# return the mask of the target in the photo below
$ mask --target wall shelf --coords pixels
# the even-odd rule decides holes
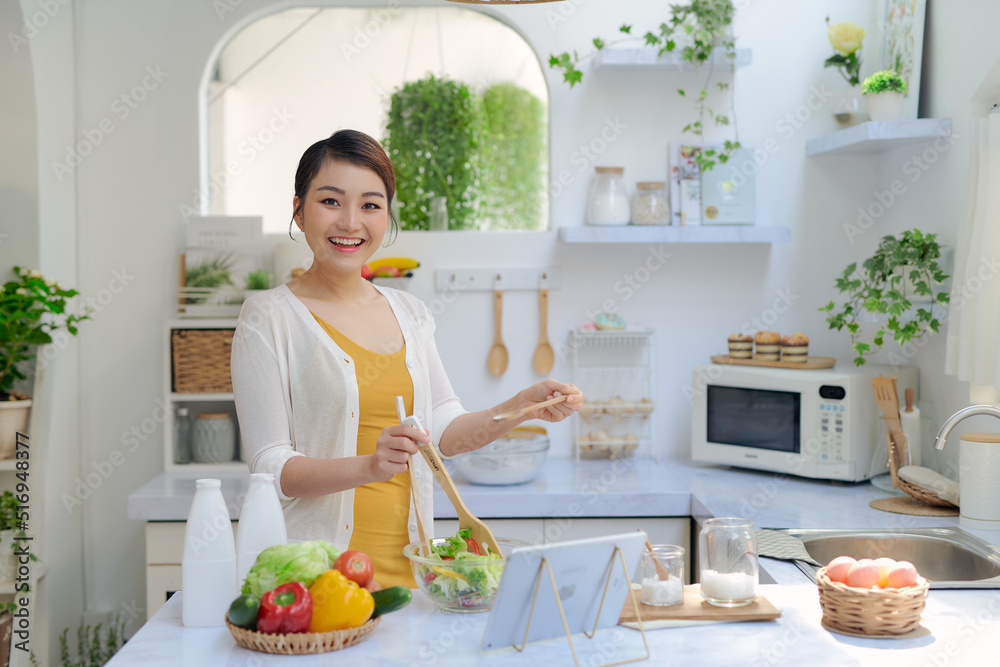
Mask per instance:
[[[594,64],[594,68],[639,69],[657,68],[686,72],[700,71],[710,63],[696,66],[684,61],[679,50],[658,56],[659,47],[644,47],[628,48],[614,47],[603,49],[597,53]],[[735,67],[740,68],[751,64],[751,49],[739,48],[735,50]],[[710,65],[715,66],[730,66],[730,60],[726,56],[724,49],[713,49]]]
[[[559,229],[560,239],[566,243],[767,243],[788,242],[791,237],[791,228],[747,225],[656,226],[627,226],[584,226],[564,227]]]
[[[927,143],[941,137],[949,137],[951,133],[951,119],[930,119],[923,119],[888,121],[870,121],[823,136],[811,139],[807,143],[807,155],[877,153],[908,145]]]

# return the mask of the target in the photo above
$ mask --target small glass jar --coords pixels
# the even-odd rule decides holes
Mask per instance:
[[[759,582],[756,537],[752,521],[740,518],[728,517],[707,519],[699,534],[699,555],[701,595],[709,604],[725,607],[737,607],[751,604],[757,598]]]
[[[194,461],[204,463],[217,463],[228,462],[234,459],[236,443],[234,423],[228,413],[202,413],[197,416],[193,431],[193,455]]]
[[[644,549],[641,561],[641,600],[644,604],[652,606],[668,606],[683,604],[684,556],[686,551],[682,546],[668,545],[652,545],[652,549]]]
[[[592,225],[625,225],[629,223],[631,215],[629,198],[623,178],[624,168],[620,167],[595,167],[595,174],[590,184],[586,210],[586,223]]]
[[[646,181],[636,183],[636,192],[632,200],[631,209],[631,224],[636,225],[665,225],[670,224],[670,212],[664,181]]]

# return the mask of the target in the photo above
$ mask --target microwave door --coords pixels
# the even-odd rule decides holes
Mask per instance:
[[[779,452],[799,454],[800,450],[801,416],[801,395],[797,392],[756,389],[716,385],[708,385],[707,390],[707,413],[706,417],[707,441],[711,443],[732,445]]]

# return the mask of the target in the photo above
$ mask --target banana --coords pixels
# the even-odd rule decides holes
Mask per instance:
[[[389,257],[385,258],[374,259],[368,262],[368,266],[373,271],[377,271],[380,267],[390,266],[394,267],[403,273],[416,268],[420,265],[418,261],[412,258],[402,257]]]

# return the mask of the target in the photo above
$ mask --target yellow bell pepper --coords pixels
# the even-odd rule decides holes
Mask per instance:
[[[310,587],[309,591],[313,601],[313,612],[309,632],[325,632],[359,627],[369,620],[374,610],[374,599],[369,591],[346,578],[341,572],[331,569],[319,576]]]

